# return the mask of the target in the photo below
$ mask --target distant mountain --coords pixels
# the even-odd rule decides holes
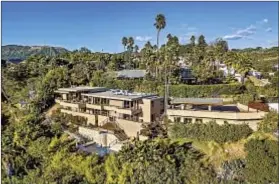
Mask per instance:
[[[2,59],[17,63],[21,61],[26,59],[28,57],[34,55],[54,56],[67,52],[70,52],[66,49],[61,47],[41,46],[30,46],[12,45],[4,45],[6,46],[2,46]]]

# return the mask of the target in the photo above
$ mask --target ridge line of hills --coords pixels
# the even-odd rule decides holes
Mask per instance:
[[[30,56],[35,55],[51,56],[54,57],[64,53],[70,52],[74,52],[69,50],[62,47],[55,46],[41,45],[27,46],[23,45],[9,44],[11,45],[6,45],[2,46],[2,55],[1,59],[16,63],[18,63],[24,60]],[[233,49],[231,49],[231,50],[239,52],[257,52],[264,51],[269,52],[267,51],[277,50],[278,52],[278,47],[274,47],[266,48],[257,47],[255,48]],[[187,45],[181,45],[182,48],[186,46],[187,48]]]

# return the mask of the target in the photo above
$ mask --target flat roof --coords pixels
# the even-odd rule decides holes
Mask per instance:
[[[107,90],[107,88],[101,87],[95,87],[81,86],[77,86],[79,87],[64,88],[60,88],[57,90],[53,92],[58,93],[62,93],[77,92],[98,92]]]
[[[172,99],[170,103],[173,104],[185,104],[202,105],[221,105],[223,104],[223,100],[220,98],[176,98]]]
[[[81,95],[86,96],[98,97],[111,99],[118,100],[124,100],[131,101],[144,98],[150,97],[154,97],[158,96],[155,94],[137,93],[118,93],[111,90],[108,91],[92,93],[84,94]],[[160,98],[159,96],[158,98]]]

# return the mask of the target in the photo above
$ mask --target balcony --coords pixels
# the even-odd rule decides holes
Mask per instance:
[[[77,112],[69,110],[63,109],[61,109],[61,112],[64,113],[70,114],[74,116],[79,116],[89,118],[94,118],[95,120],[95,115],[93,114],[89,114],[85,112]]]
[[[65,107],[78,108],[85,108],[86,107],[84,103],[82,103],[71,101],[60,101],[60,105]]]
[[[129,107],[125,107],[113,106],[104,105],[104,110],[112,111],[116,111],[118,113],[130,115],[134,115],[139,113],[142,112],[142,109],[138,108],[140,109],[136,109],[132,107],[133,108]]]
[[[88,119],[88,123],[89,122],[95,123],[96,117],[97,117],[99,123],[103,121],[108,118],[107,114],[105,113],[94,114],[90,114],[86,112],[79,112],[63,109],[61,109],[61,113],[65,113],[70,114],[74,116],[79,116],[84,117]]]
[[[86,108],[95,109],[100,110],[104,110],[103,106],[104,108],[104,106],[100,104],[92,104],[86,103]]]

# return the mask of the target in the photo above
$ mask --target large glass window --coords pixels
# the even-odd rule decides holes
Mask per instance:
[[[181,117],[175,117],[174,120],[174,122],[181,122]]]
[[[184,122],[185,124],[192,123],[192,118],[184,118]]]

